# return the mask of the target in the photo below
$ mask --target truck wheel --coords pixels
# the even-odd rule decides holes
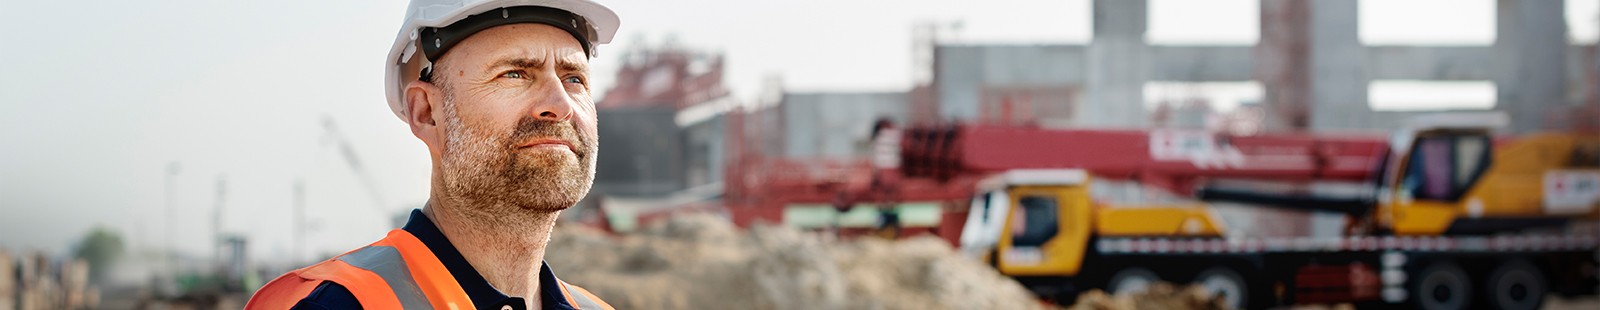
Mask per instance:
[[[1151,285],[1161,280],[1155,273],[1147,269],[1140,267],[1129,267],[1119,271],[1111,277],[1105,288],[1111,293],[1115,294],[1143,292]]]
[[[1202,286],[1214,296],[1222,296],[1224,304],[1227,308],[1236,309],[1243,309],[1248,306],[1249,290],[1248,284],[1238,273],[1227,267],[1213,267],[1203,271],[1195,278],[1194,283]]]
[[[1468,276],[1460,267],[1450,262],[1436,262],[1422,270],[1410,287],[1411,299],[1415,308],[1432,310],[1453,309],[1466,309],[1470,302],[1471,290]]]
[[[1547,291],[1544,275],[1532,264],[1523,259],[1515,259],[1504,263],[1490,273],[1485,283],[1485,293],[1489,305],[1497,309],[1515,310],[1530,309],[1539,309]]]

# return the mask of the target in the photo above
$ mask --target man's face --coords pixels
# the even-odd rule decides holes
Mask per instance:
[[[442,115],[445,134],[440,160],[446,199],[461,199],[467,209],[495,214],[528,210],[554,211],[568,208],[585,196],[593,180],[597,148],[596,115],[590,94],[586,54],[577,40],[563,30],[543,24],[511,24],[488,29],[472,35],[444,55],[435,68],[434,81],[443,93]]]

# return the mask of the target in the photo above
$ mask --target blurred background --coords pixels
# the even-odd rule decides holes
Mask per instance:
[[[1600,0],[1327,0],[783,1],[690,0],[686,1],[604,1],[622,17],[622,29],[592,62],[603,145],[594,190],[564,217],[617,239],[684,210],[715,214],[743,229],[763,221],[833,238],[851,238],[850,228],[882,227],[886,217],[956,244],[956,236],[939,230],[966,219],[945,214],[972,194],[970,184],[947,197],[890,206],[896,214],[851,206],[897,199],[839,194],[883,185],[874,172],[897,167],[895,145],[874,142],[881,129],[899,126],[974,124],[1050,129],[1206,132],[1231,136],[1348,134],[1384,136],[1404,127],[1408,119],[1442,113],[1487,112],[1506,116],[1502,135],[1593,129],[1600,120]],[[382,62],[406,7],[404,1],[0,1],[0,140],[0,309],[117,308],[186,306],[237,308],[253,288],[283,272],[370,243],[426,201],[430,170],[426,149],[388,110],[382,95]],[[1230,233],[1340,238],[1347,223],[1339,214],[1220,208]],[[1136,190],[1136,199],[1153,199],[1155,191]]]

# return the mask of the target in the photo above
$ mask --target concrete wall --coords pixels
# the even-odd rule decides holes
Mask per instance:
[[[1060,45],[995,45],[991,46],[939,46],[935,53],[936,61],[935,92],[940,120],[975,121],[981,116],[986,93],[998,89],[1081,89],[1087,80],[1088,64],[1084,61],[1088,52],[1084,46]],[[1084,100],[1081,94],[1070,100],[1079,103]]]
[[[685,167],[686,187],[693,187],[722,181],[724,174],[726,131],[725,115],[719,114],[718,116],[690,125],[682,129],[685,134],[686,159]]]
[[[903,124],[908,114],[908,94],[901,92],[867,92],[863,93],[799,93],[785,94],[780,105],[784,139],[783,156],[794,158],[855,158],[871,154],[867,144],[872,125],[879,117],[886,117]]]
[[[600,143],[595,183],[590,195],[640,196],[665,194],[686,188],[685,133],[673,122],[677,111],[670,107],[648,107],[642,108],[609,109],[598,112],[598,127]]]

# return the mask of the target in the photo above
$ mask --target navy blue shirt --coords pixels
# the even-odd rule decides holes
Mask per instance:
[[[509,296],[492,287],[467,261],[421,210],[414,210],[403,229],[416,237],[440,260],[478,309],[502,309],[506,306],[518,310],[526,309],[525,298]],[[292,309],[362,309],[361,305],[350,291],[341,285],[331,282],[323,282],[308,295],[297,303]],[[541,267],[540,282],[540,295],[543,309],[570,310],[578,308],[568,303],[560,288],[560,283],[546,263]]]

